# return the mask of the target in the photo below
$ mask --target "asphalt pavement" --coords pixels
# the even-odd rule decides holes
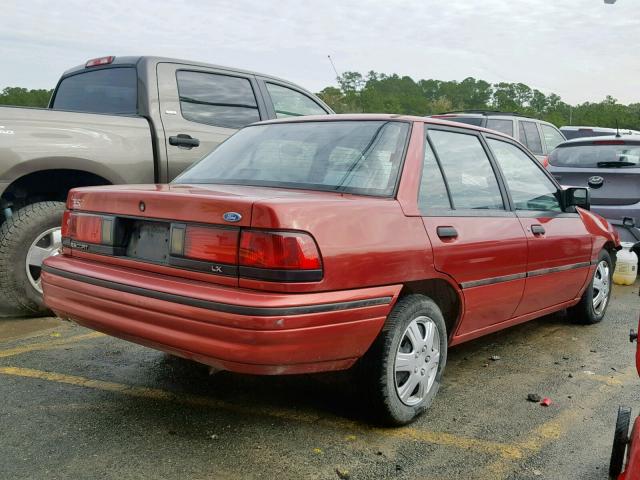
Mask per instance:
[[[637,285],[629,287],[615,287],[610,308],[602,323],[592,326],[571,325],[563,314],[546,317],[451,349],[442,387],[430,411],[411,426],[394,429],[379,428],[370,424],[351,373],[280,377],[256,377],[223,372],[210,377],[207,368],[55,319],[0,320],[0,479],[127,479],[150,478],[181,479],[565,479],[606,479],[617,405],[626,404],[640,414],[640,382],[634,364],[635,345],[628,343],[629,328],[637,328],[640,305]],[[526,400],[530,392],[552,400],[547,407]]]

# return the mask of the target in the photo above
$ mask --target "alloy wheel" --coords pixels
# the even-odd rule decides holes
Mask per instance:
[[[62,244],[61,230],[59,226],[48,230],[39,235],[30,246],[27,254],[25,263],[27,276],[32,287],[41,294],[43,293],[41,282],[41,274],[43,261],[48,257],[58,255]]]

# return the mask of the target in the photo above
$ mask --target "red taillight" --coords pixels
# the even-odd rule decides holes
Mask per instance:
[[[184,236],[184,247],[182,255],[189,258],[227,264],[236,264],[239,232],[237,229],[229,229],[193,226],[186,226]]]
[[[110,64],[114,61],[115,57],[116,56],[105,56],[107,57],[103,57],[92,59],[86,62],[85,67],[86,68],[105,65]]]
[[[544,168],[548,168],[549,164],[549,158],[548,156],[544,156],[541,162]]]
[[[243,230],[240,239],[239,262],[241,266],[269,269],[317,270],[322,268],[320,256],[317,246],[311,236],[305,233],[297,232],[269,232],[254,230]]]
[[[76,213],[68,210],[63,213],[62,230],[62,237],[79,242],[109,245],[113,244],[113,218],[97,215]]]

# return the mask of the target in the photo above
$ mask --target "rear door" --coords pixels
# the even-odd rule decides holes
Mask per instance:
[[[265,106],[256,81],[253,75],[193,66],[169,63],[159,63],[157,67],[160,112],[165,136],[165,145],[168,161],[167,169],[170,181],[194,162],[207,154],[243,126],[268,118]]]
[[[502,138],[487,136],[487,142],[500,168],[509,190],[510,198],[527,237],[527,276],[523,299],[514,315],[518,316],[539,311],[576,298],[585,282],[589,273],[592,244],[592,238],[578,213],[568,213],[561,210],[557,195],[558,188],[539,163],[535,161],[518,145]]]
[[[527,248],[527,240],[516,214],[508,209],[504,190],[496,175],[496,170],[488,155],[482,137],[471,130],[429,127],[425,144],[425,155],[419,197],[419,203],[425,227],[431,241],[436,269],[452,277],[462,290],[465,300],[465,313],[456,335],[469,334],[512,318],[524,291]]]

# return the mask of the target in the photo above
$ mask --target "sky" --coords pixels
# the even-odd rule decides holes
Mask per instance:
[[[0,20],[0,89],[10,85],[31,88],[53,88],[62,71],[93,58],[108,55],[156,55],[195,60],[257,71],[285,78],[316,92],[335,83],[335,74],[327,58],[330,54],[338,71],[397,73],[419,79],[461,80],[470,76],[492,82],[521,82],[547,93],[556,93],[570,104],[601,100],[608,94],[625,104],[640,102],[640,0],[619,0],[613,5],[606,5],[603,0],[289,0],[268,1],[260,0],[114,0],[80,1],[4,0]]]

